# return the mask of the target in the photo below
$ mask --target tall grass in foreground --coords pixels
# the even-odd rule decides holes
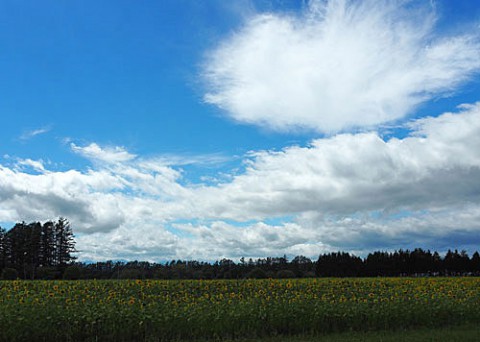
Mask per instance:
[[[178,281],[142,281],[138,280],[108,281],[0,281],[0,341],[41,340],[75,341],[88,340],[128,341],[221,338],[247,338],[267,336],[299,334],[323,334],[346,331],[393,330],[420,327],[435,327],[454,324],[480,323],[480,278],[410,278],[259,280]]]

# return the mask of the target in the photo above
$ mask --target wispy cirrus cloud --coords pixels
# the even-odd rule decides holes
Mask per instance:
[[[418,105],[430,99],[449,95],[480,70],[480,27],[472,25],[465,33],[448,36],[438,34],[435,30],[437,15],[433,6],[410,1],[362,0],[310,0],[302,14],[258,14],[248,19],[243,27],[220,43],[209,55],[205,63],[203,73],[206,83],[205,101],[219,107],[231,118],[241,123],[246,123],[281,131],[304,129],[330,133],[358,127],[369,127],[403,118],[414,112]]]
[[[147,166],[152,163],[156,165],[175,166],[198,165],[202,166],[217,165],[222,164],[231,160],[239,157],[234,157],[228,156],[222,153],[198,154],[164,154],[152,157],[142,162],[143,165]]]
[[[46,127],[36,128],[38,129],[27,130],[22,133],[19,138],[20,140],[25,141],[29,140],[39,135],[41,135],[49,132],[52,130],[52,126],[44,126]]]

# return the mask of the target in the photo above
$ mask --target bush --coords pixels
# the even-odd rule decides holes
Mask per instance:
[[[18,272],[16,269],[12,268],[4,268],[1,275],[1,279],[6,280],[16,280],[18,277]]]
[[[256,267],[247,275],[247,278],[256,279],[263,279],[267,278],[266,272],[263,269]]]
[[[134,268],[127,268],[123,269],[119,272],[118,277],[120,279],[143,279],[145,278],[143,273],[141,270]]]
[[[294,272],[290,270],[281,270],[276,273],[277,278],[285,279],[288,278],[295,278],[296,276]]]
[[[49,280],[59,279],[61,275],[59,271],[54,267],[46,266],[42,267],[37,268],[36,273],[36,279]]]
[[[74,265],[66,268],[63,274],[63,279],[68,280],[76,280],[80,279],[82,274],[82,269],[78,266]]]

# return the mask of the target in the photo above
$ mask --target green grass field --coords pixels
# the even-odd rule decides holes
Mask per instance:
[[[224,342],[318,342],[409,342],[476,342],[480,341],[480,325],[467,324],[469,325],[465,325],[431,328],[419,328],[411,330],[389,331],[378,331],[356,332],[337,333],[324,335],[302,336],[284,336],[270,337],[258,339],[250,339],[230,340]]]
[[[7,341],[61,341],[146,341],[234,339],[270,341],[316,341],[341,339],[388,341],[389,335],[396,337],[406,336],[404,331],[423,334],[434,336],[435,331],[447,326],[476,326],[480,321],[480,278],[411,278],[256,280],[176,281],[0,281],[0,341]],[[470,336],[478,335],[478,329],[461,328]],[[446,336],[444,330],[439,337]]]

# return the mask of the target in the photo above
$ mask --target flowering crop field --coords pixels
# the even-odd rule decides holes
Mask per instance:
[[[0,341],[36,340],[86,341],[145,341],[242,338],[297,334],[304,335],[318,335],[344,331],[393,330],[470,323],[480,323],[480,278],[373,278],[265,280],[219,280],[203,281],[199,280],[171,281],[154,280],[66,281],[0,281]]]

